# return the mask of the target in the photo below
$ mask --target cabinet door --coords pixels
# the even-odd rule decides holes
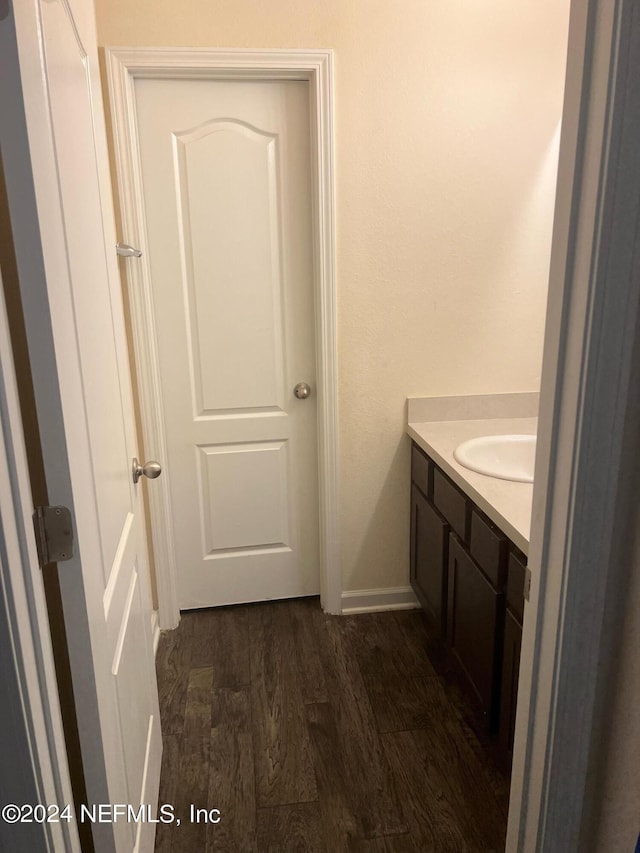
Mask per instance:
[[[504,607],[504,595],[496,591],[455,535],[451,534],[449,547],[447,636],[451,649],[479,702],[490,729],[494,731],[497,720],[497,701],[496,690],[498,682],[500,645]]]
[[[511,611],[513,615],[522,625],[524,609],[524,592],[527,562],[526,557],[518,552],[512,546],[512,550],[509,556],[508,567],[506,596],[507,606]]]
[[[522,626],[507,609],[505,619],[504,642],[500,709],[499,738],[501,751],[505,758],[510,762],[513,750],[519,670],[522,635]]]
[[[412,586],[419,600],[433,621],[433,626],[440,636],[445,635],[446,605],[446,592],[447,552],[449,528],[446,522],[416,487],[412,485],[411,538],[411,580]]]

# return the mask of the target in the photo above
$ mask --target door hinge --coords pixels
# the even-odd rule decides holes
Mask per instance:
[[[71,514],[68,508],[61,506],[37,506],[33,515],[39,563],[42,568],[50,563],[55,563],[71,559],[73,555],[73,530]]]
[[[524,598],[526,601],[530,601],[531,580],[532,580],[531,570],[527,567],[525,568],[524,587]]]

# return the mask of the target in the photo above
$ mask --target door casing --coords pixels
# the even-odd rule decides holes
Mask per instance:
[[[135,122],[135,79],[284,80],[308,81],[310,101],[313,239],[313,277],[315,314],[318,438],[318,461],[321,604],[326,612],[340,614],[342,593],[339,540],[338,493],[337,325],[336,320],[334,207],[333,146],[333,55],[331,50],[231,50],[152,48],[105,48],[124,240],[142,250],[142,257],[126,262],[144,448],[147,456],[166,460],[166,443],[163,424],[158,352],[142,195],[142,177]],[[176,556],[170,523],[170,496],[168,479],[162,478],[148,496],[158,595],[159,628],[170,629],[179,623],[179,611],[176,584]]]
[[[636,0],[571,2],[567,67],[551,259],[529,561],[532,572],[531,601],[525,608],[507,846],[507,851],[581,851],[594,848],[602,784],[601,752],[611,725],[606,718],[619,650],[630,570],[632,538],[624,530],[638,502],[632,475],[637,468],[640,423],[640,165],[636,148],[640,125],[640,19]],[[615,803],[616,824],[630,824],[629,850],[635,841],[633,803]]]

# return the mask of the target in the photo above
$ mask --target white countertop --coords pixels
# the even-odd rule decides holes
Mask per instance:
[[[407,433],[479,507],[524,553],[528,553],[532,507],[533,484],[508,481],[473,472],[459,464],[453,457],[453,451],[462,442],[478,436],[508,434],[537,434],[537,417],[513,418],[441,421],[422,423],[408,423]]]

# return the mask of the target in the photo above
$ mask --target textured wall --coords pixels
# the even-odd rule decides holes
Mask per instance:
[[[408,580],[408,445],[403,433],[405,397],[415,396],[538,390],[539,382],[555,173],[553,142],[561,110],[569,0],[486,0],[482,3],[463,0],[214,0],[96,0],[100,45],[334,48],[336,68],[336,171],[341,445],[341,504],[344,589],[403,586]]]

